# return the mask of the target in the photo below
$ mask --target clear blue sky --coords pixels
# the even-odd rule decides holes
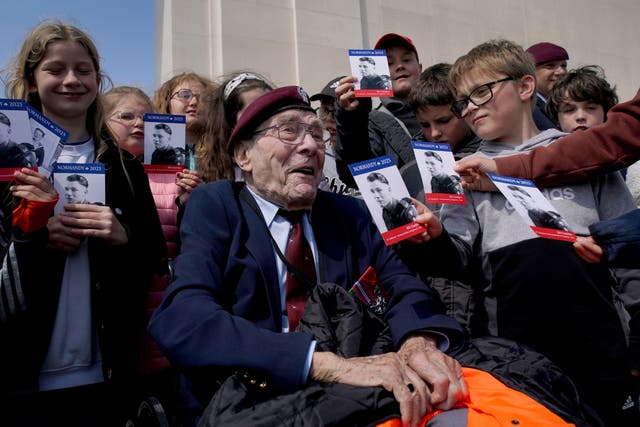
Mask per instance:
[[[102,61],[102,68],[112,80],[114,85],[130,85],[139,86],[151,96],[155,89],[154,74],[154,0],[7,0],[3,6],[3,22],[0,28],[1,39],[0,48],[0,69],[9,65],[17,54],[25,36],[43,19],[58,19],[80,27],[92,37],[98,48]],[[4,96],[4,82],[1,83],[0,95]]]

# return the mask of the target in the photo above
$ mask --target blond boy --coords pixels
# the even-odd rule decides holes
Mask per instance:
[[[631,375],[631,368],[640,365],[639,347],[638,301],[631,296],[639,284],[637,275],[618,282],[613,280],[608,270],[598,265],[588,265],[575,254],[571,243],[538,238],[501,193],[467,192],[467,205],[445,205],[440,214],[440,219],[425,209],[417,219],[428,227],[419,251],[433,268],[433,274],[459,277],[477,256],[482,261],[484,278],[488,283],[485,296],[489,332],[528,344],[557,362],[575,381],[581,400],[595,409],[606,425],[638,425],[637,385]],[[499,157],[528,151],[537,146],[548,145],[564,134],[554,128],[539,132],[532,119],[536,90],[535,69],[530,58],[520,46],[507,40],[494,40],[477,46],[456,61],[450,75],[457,98],[451,109],[482,139],[477,156]],[[633,209],[633,203],[619,174],[610,174],[580,184],[544,189],[544,194],[577,234],[588,235],[588,225],[601,219],[612,218]],[[631,351],[627,346],[623,327],[614,305],[611,288],[615,286],[626,287],[631,315]]]

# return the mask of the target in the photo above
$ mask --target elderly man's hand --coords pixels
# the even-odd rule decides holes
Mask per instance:
[[[492,182],[487,175],[489,173],[498,174],[496,162],[492,159],[472,156],[457,161],[454,170],[459,173],[462,179],[462,186],[466,189],[480,191],[497,191],[497,187]]]
[[[400,352],[374,356],[345,359],[331,353],[318,352],[314,354],[310,374],[314,380],[324,382],[335,382],[359,386],[380,386],[393,393],[395,398],[399,402],[403,425],[416,426],[425,415],[435,409],[449,409],[461,398],[467,394],[460,366],[456,361],[443,354],[433,346],[428,348],[424,342],[411,339],[404,344]]]
[[[458,401],[467,397],[468,391],[464,380],[461,366],[457,361],[438,350],[435,339],[427,336],[418,335],[406,339],[399,350],[398,354],[407,365],[411,369],[417,373],[423,381],[429,385],[429,408],[445,410],[452,408]]]

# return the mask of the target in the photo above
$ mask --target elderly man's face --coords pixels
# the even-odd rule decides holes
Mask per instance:
[[[321,178],[325,155],[323,146],[318,144],[309,133],[304,133],[300,142],[296,145],[284,143],[278,137],[278,130],[274,128],[257,134],[254,143],[242,142],[236,147],[235,153],[236,161],[244,172],[245,179],[250,188],[264,198],[288,210],[309,209],[313,203]],[[255,128],[256,130],[263,129],[289,122],[298,122],[306,124],[315,129],[316,134],[322,135],[322,127],[321,123],[314,113],[302,110],[289,110],[276,114]]]

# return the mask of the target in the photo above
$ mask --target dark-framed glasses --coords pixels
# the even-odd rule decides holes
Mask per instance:
[[[172,97],[184,102],[188,102],[190,101],[192,97],[197,97],[196,98],[199,102],[202,98],[202,95],[200,93],[196,93],[194,92],[190,89],[185,88],[179,90],[174,93],[173,93]]]
[[[281,141],[286,144],[293,145],[298,145],[303,141],[306,134],[309,134],[318,147],[324,149],[323,127],[318,124],[310,124],[294,121],[290,121],[277,125],[271,126],[261,129],[255,131],[253,135],[273,129],[276,130],[275,136]]]
[[[111,118],[117,120],[122,123],[126,125],[134,125],[137,119],[140,119],[140,121],[144,121],[144,113],[138,113],[131,111],[116,111],[112,114]]]
[[[494,95],[492,89],[493,86],[499,83],[514,80],[514,77],[505,77],[476,87],[468,96],[462,99],[455,101],[450,109],[453,114],[458,118],[462,118],[470,102],[477,106],[484,105],[492,99]]]

